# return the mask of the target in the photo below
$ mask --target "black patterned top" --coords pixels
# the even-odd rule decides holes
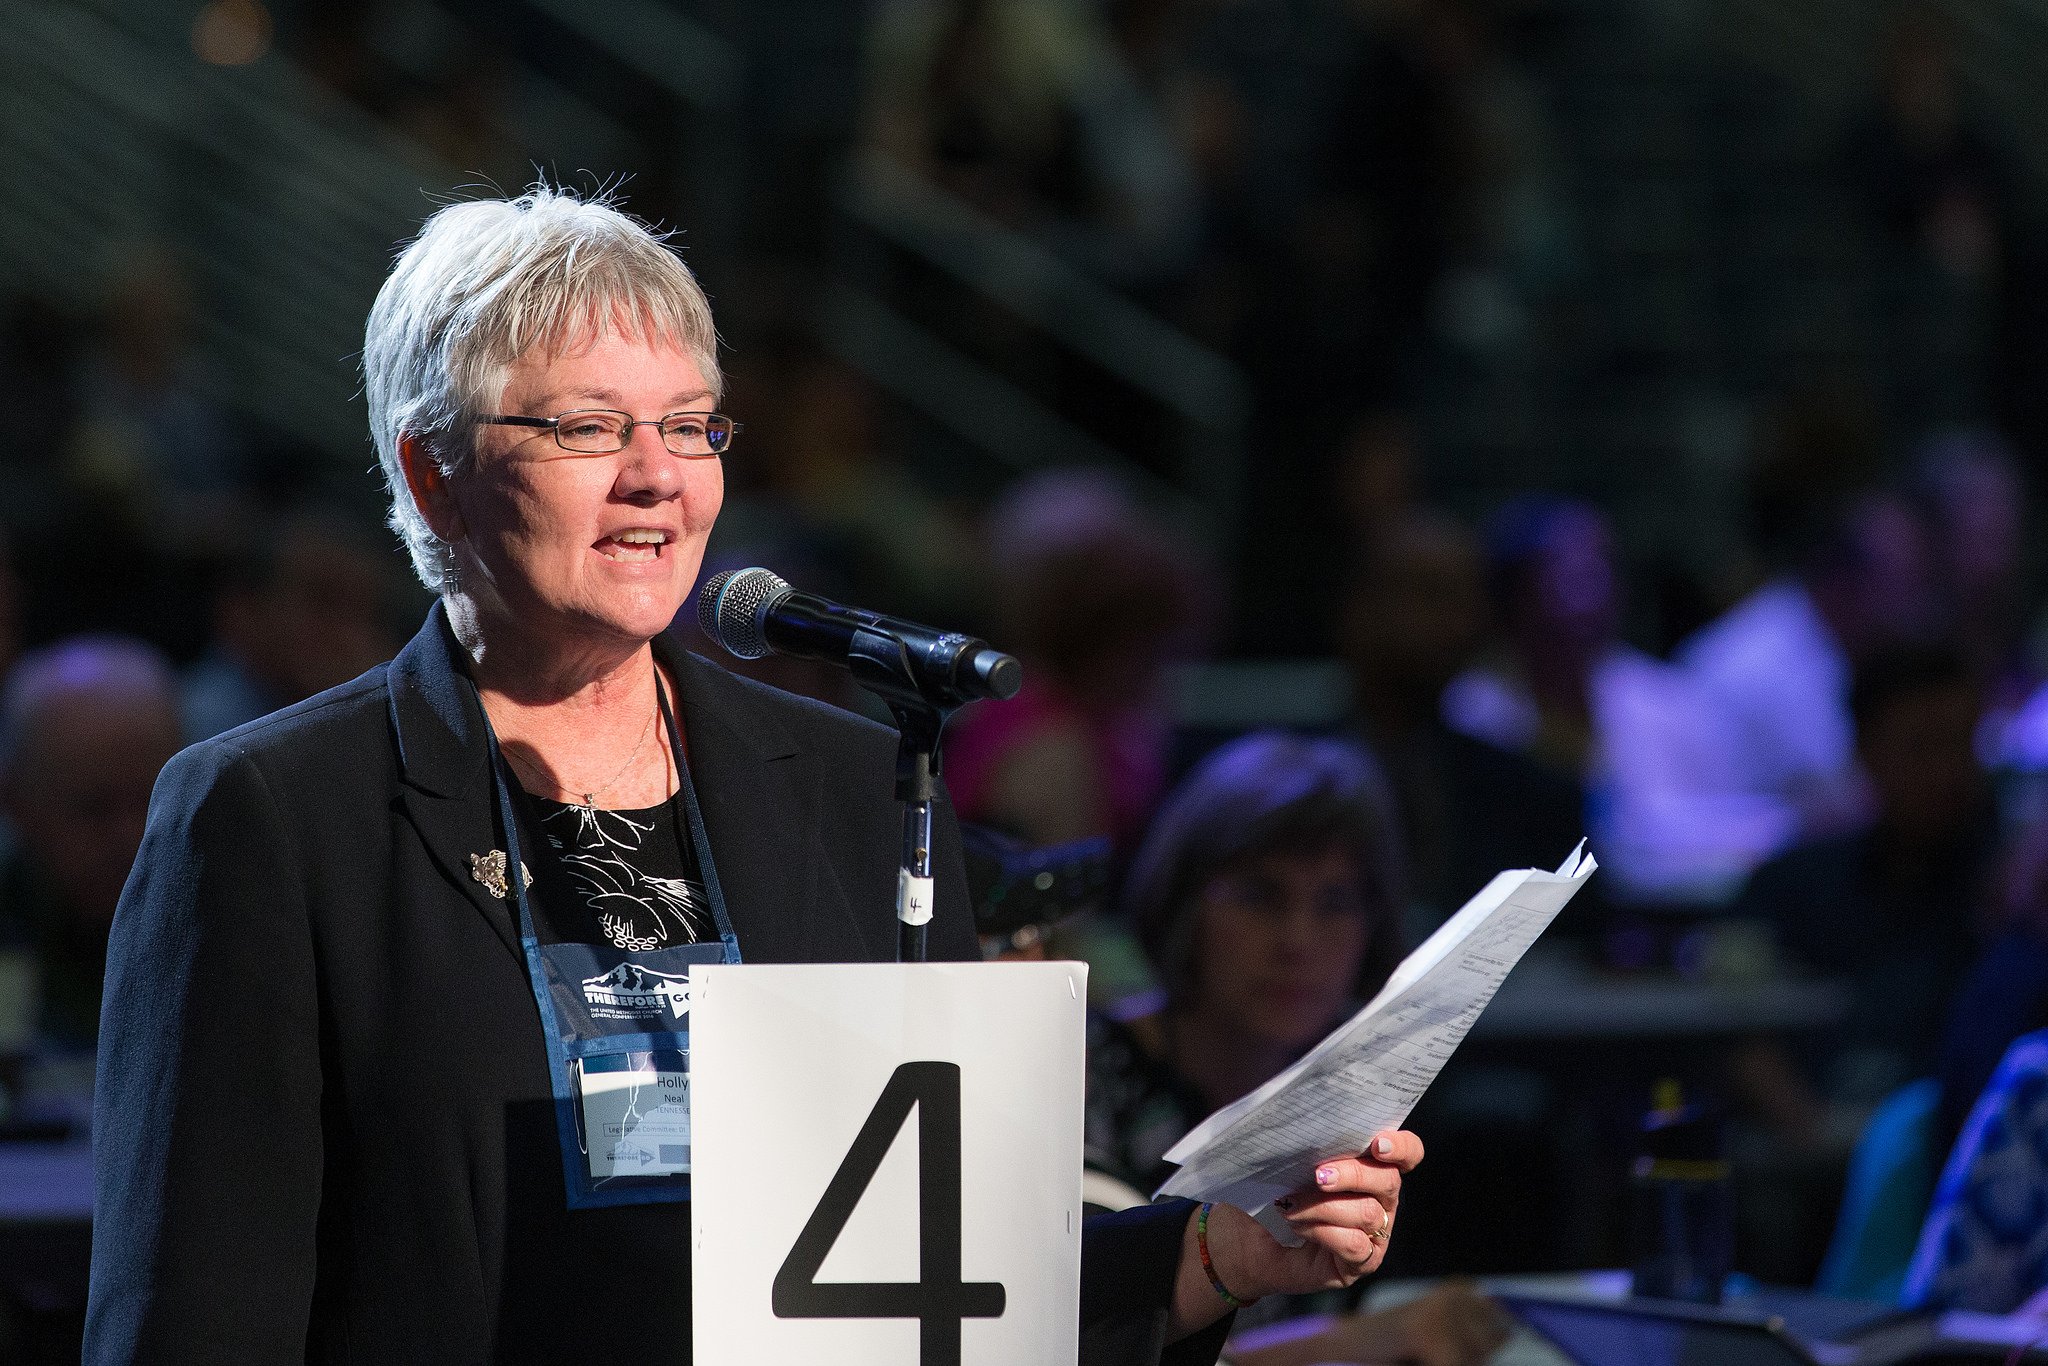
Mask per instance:
[[[640,952],[718,939],[697,853],[679,820],[680,803],[673,801],[642,810],[608,810],[564,803],[521,793],[522,841],[531,878],[535,931],[542,942],[593,943]]]

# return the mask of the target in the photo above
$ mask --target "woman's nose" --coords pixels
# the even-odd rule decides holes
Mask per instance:
[[[616,490],[623,498],[663,499],[674,496],[682,486],[684,460],[668,450],[659,428],[652,424],[636,424],[628,430],[626,443],[621,452],[621,461]]]

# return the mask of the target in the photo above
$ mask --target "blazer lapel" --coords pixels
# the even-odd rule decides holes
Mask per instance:
[[[816,951],[807,949],[817,863],[814,855],[816,784],[807,780],[809,759],[766,709],[754,706],[743,685],[720,667],[677,648],[663,636],[655,646],[678,683],[689,762],[721,891],[744,959],[761,962],[803,961]]]
[[[397,736],[403,780],[398,799],[440,872],[489,923],[510,952],[524,964],[511,903],[492,894],[476,875],[470,859],[503,849],[489,767],[488,744],[480,710],[456,653],[458,648],[438,603],[423,628],[392,663],[389,675],[392,723]]]
[[[680,648],[665,635],[654,642],[659,657],[676,679],[688,757],[720,887],[744,957],[756,961],[805,961],[818,953],[815,895],[817,782],[810,780],[810,761],[769,710],[754,704],[744,685],[725,670]],[[488,922],[512,954],[524,961],[511,904],[489,892],[472,872],[470,858],[505,847],[497,820],[483,719],[440,605],[390,668],[391,709],[403,774],[400,801],[437,867]],[[845,932],[858,944],[858,929],[849,922]]]

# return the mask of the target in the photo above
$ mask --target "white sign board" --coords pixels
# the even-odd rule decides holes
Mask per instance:
[[[908,965],[693,965],[691,972],[692,1188],[694,1359],[702,1366],[829,1362],[842,1366],[1060,1366],[1077,1358],[1085,966],[1071,963]]]

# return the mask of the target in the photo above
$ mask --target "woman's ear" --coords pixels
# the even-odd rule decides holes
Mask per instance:
[[[448,480],[425,438],[412,430],[402,430],[397,441],[401,467],[414,503],[434,534],[445,542],[453,543],[464,538],[466,531],[460,509],[449,486]]]

